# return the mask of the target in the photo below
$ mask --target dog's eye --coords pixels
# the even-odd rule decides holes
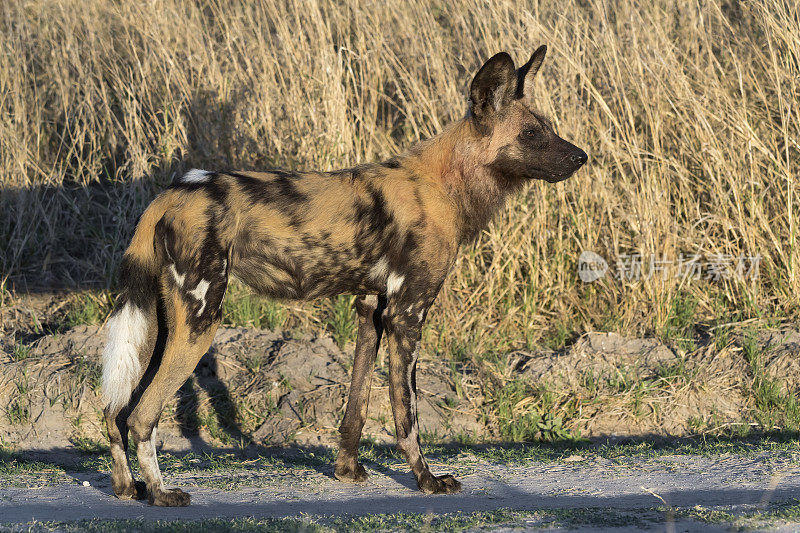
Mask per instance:
[[[535,130],[529,129],[523,131],[523,134],[528,137],[534,137],[536,136],[538,132]]]

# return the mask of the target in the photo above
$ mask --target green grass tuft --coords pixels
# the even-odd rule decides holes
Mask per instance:
[[[265,328],[274,330],[282,327],[286,321],[287,315],[286,311],[280,303],[267,298],[261,297],[252,293],[237,282],[231,282],[227,292],[223,307],[223,324],[231,326]]]
[[[327,328],[331,333],[335,341],[339,348],[343,349],[347,343],[355,340],[357,328],[356,313],[354,307],[355,297],[342,295],[331,300],[329,313],[327,321]]]

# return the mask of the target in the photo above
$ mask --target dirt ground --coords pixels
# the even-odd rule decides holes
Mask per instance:
[[[89,519],[156,520],[257,519],[296,517],[321,525],[339,517],[388,516],[386,529],[419,529],[397,519],[412,512],[434,517],[477,516],[487,528],[560,529],[623,531],[651,528],[684,531],[723,529],[742,526],[793,531],[800,527],[800,455],[796,439],[779,448],[744,443],[732,451],[705,452],[677,447],[656,453],[611,457],[599,443],[636,435],[645,443],[686,433],[688,419],[714,414],[720,421],[740,420],[748,400],[737,392],[745,371],[735,343],[718,350],[697,350],[688,364],[703,377],[703,386],[673,382],[670,393],[645,397],[652,409],[644,416],[631,415],[624,390],[610,403],[586,402],[577,421],[591,441],[587,448],[549,448],[548,456],[508,460],[494,420],[487,415],[481,369],[429,360],[422,361],[419,376],[421,425],[426,443],[462,441],[454,450],[434,447],[431,457],[433,471],[455,473],[463,481],[464,491],[456,496],[424,496],[417,492],[407,467],[388,450],[393,434],[384,369],[377,368],[365,437],[371,444],[364,463],[372,477],[365,485],[342,484],[332,478],[333,445],[345,398],[351,358],[329,338],[293,338],[285,333],[245,328],[222,328],[191,379],[167,407],[159,429],[160,458],[168,484],[190,490],[193,505],[185,509],[154,509],[141,502],[119,502],[111,494],[99,396],[100,354],[105,339],[97,326],[79,326],[63,333],[41,336],[24,351],[8,337],[0,339],[0,459],[0,523],[13,530],[52,522],[65,523]],[[615,334],[591,333],[563,351],[508,354],[508,367],[533,382],[548,381],[567,391],[582,390],[578,379],[617,372],[635,380],[687,359],[685,354],[654,339],[628,339]],[[758,341],[766,347],[765,371],[797,381],[800,336],[793,330],[772,332]],[[512,518],[496,519],[498,510],[517,513]],[[284,453],[300,453],[300,459],[286,462]]]
[[[496,382],[498,374],[508,383],[516,380],[535,386],[545,384],[552,404],[571,411],[570,428],[589,438],[653,435],[682,436],[696,432],[699,424],[707,428],[746,424],[754,403],[750,393],[753,379],[740,343],[733,341],[719,349],[712,342],[688,354],[657,339],[626,338],[614,333],[589,333],[562,351],[514,352],[502,358],[502,368],[476,368],[473,363],[421,358],[418,374],[420,425],[426,441],[482,442],[502,437],[493,403],[505,384]],[[256,329],[222,327],[192,377],[165,410],[159,429],[166,450],[187,449],[186,438],[198,436],[209,442],[225,445],[245,440],[263,444],[334,445],[348,387],[352,346],[343,351],[328,337],[292,337],[287,333]],[[98,326],[83,325],[58,334],[43,335],[22,349],[10,336],[0,337],[0,442],[16,446],[66,446],[78,439],[103,440],[100,391],[100,356],[105,340]],[[788,392],[800,390],[800,333],[794,328],[762,332],[757,342],[764,375],[777,380]],[[391,443],[394,429],[389,402],[386,368],[377,367],[364,437],[378,443]],[[514,415],[525,410],[527,401],[524,397],[513,405]]]
[[[167,407],[159,427],[159,433],[166,449],[186,450],[188,438],[198,435],[206,441],[228,443],[247,437],[260,444],[334,444],[349,383],[349,366],[352,362],[329,337],[294,339],[273,331],[241,328],[220,328],[210,351],[200,362],[192,379]],[[98,326],[80,326],[58,335],[47,335],[35,342],[30,354],[23,360],[0,363],[0,405],[19,406],[6,408],[6,417],[0,417],[0,442],[22,446],[67,446],[76,439],[104,440],[101,415],[102,403],[99,395],[100,357],[105,340]],[[422,431],[428,435],[467,434],[478,438],[488,432],[466,398],[458,399],[449,369],[443,364],[425,364],[418,373],[418,386],[422,394],[419,409]],[[385,371],[378,369],[365,435],[378,442],[387,442],[392,438],[393,428]]]
[[[687,531],[729,530],[731,522],[709,520],[715,513],[735,517],[783,507],[800,499],[800,450],[783,450],[743,454],[725,453],[708,456],[667,453],[626,458],[612,457],[591,450],[565,454],[554,460],[503,461],[463,452],[446,457],[434,455],[432,467],[437,472],[454,472],[463,481],[463,493],[447,496],[425,496],[416,491],[408,469],[396,460],[367,461],[370,478],[365,484],[344,484],[332,478],[332,468],[323,461],[294,462],[290,467],[277,462],[271,469],[256,461],[240,463],[236,468],[190,468],[191,463],[202,459],[184,457],[184,468],[173,466],[166,468],[165,483],[191,491],[193,504],[188,508],[158,509],[141,502],[115,500],[107,473],[88,470],[68,471],[59,476],[19,475],[14,483],[0,483],[0,520],[8,526],[56,521],[60,523],[92,518],[120,520],[184,520],[295,517],[325,521],[332,517],[408,513],[435,515],[479,513],[504,509],[519,512],[514,522],[494,526],[536,530],[554,526],[542,518],[562,517],[556,528],[602,531],[622,531],[643,529]],[[795,531],[800,521],[782,520],[751,523],[750,527]],[[47,459],[48,453],[38,453],[39,460]]]

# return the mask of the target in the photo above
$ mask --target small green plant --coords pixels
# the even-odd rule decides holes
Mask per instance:
[[[757,338],[757,330],[750,329],[744,333],[742,341],[742,354],[746,361],[750,366],[752,370],[757,370],[759,363],[759,348]]]
[[[685,351],[692,351],[696,349],[696,344],[694,339],[695,331],[695,314],[698,303],[696,299],[691,295],[686,293],[681,293],[674,296],[671,302],[668,316],[662,330],[662,337],[666,340],[670,340],[675,341],[680,348]]]
[[[453,408],[457,407],[458,403],[458,401],[455,397],[451,396],[445,396],[443,400],[440,401],[440,405],[443,407],[452,409]]]
[[[555,404],[553,396],[546,387],[535,388],[521,380],[511,380],[498,390],[491,404],[497,421],[501,437],[513,442],[520,442],[541,440],[549,442],[580,439],[580,434],[573,432],[565,427],[564,418],[557,411],[566,411],[567,416],[571,414],[570,410],[559,409]]]
[[[197,413],[198,399],[194,384],[194,377],[190,376],[181,387],[178,392],[180,399],[175,414],[181,426],[182,430],[194,434],[197,432],[201,424]]]
[[[453,441],[463,446],[470,446],[475,445],[477,441],[476,436],[463,431],[461,431],[453,435]]]
[[[79,386],[84,384],[89,386],[92,391],[99,391],[101,384],[102,368],[99,364],[89,359],[84,353],[79,353],[74,360],[74,365],[72,369],[76,382]]]
[[[659,379],[670,382],[677,382],[686,383],[692,379],[692,372],[686,368],[686,357],[680,357],[676,362],[664,364],[660,364],[655,371],[656,378]]]
[[[231,283],[223,306],[223,321],[226,325],[273,329],[278,329],[284,324],[287,315],[285,309],[278,303],[272,300],[254,295],[236,283]]]
[[[89,293],[74,299],[68,307],[64,320],[64,325],[66,329],[72,328],[79,325],[94,324],[100,324],[111,311],[111,303],[107,298]]]
[[[382,414],[372,418],[376,421],[382,426],[380,427],[387,427],[389,423],[389,421],[386,415]]]
[[[26,369],[15,381],[16,393],[13,397],[6,411],[7,418],[13,424],[22,424],[30,421],[31,414],[30,397],[29,399],[30,386]]]
[[[457,363],[451,358],[448,363],[451,372],[451,376],[453,381],[456,394],[459,399],[464,398],[464,392],[462,380],[462,374],[459,370]]]
[[[790,391],[785,391],[778,381],[769,377],[764,366],[763,355],[757,339],[757,331],[751,330],[745,333],[742,343],[742,354],[750,369],[752,376],[751,394],[754,404],[756,420],[765,430],[781,429],[796,430],[800,427],[800,407],[794,394]]]
[[[570,326],[563,322],[558,322],[549,336],[545,338],[545,345],[549,348],[554,350],[564,348],[575,335],[574,331]]]
[[[13,349],[12,356],[13,360],[18,362],[27,359],[31,356],[32,350],[32,346],[19,343],[15,343]]]
[[[204,409],[200,411],[199,410],[197,418],[199,426],[205,429],[211,437],[225,444],[231,444],[234,440],[231,436],[220,423],[219,417],[214,413],[212,409]]]
[[[209,396],[209,402],[203,402],[202,406],[197,409],[197,423],[199,427],[204,427],[213,438],[227,445],[237,444],[244,438],[249,441],[249,437],[243,434],[240,428],[242,417],[239,405],[232,399],[224,386],[218,385],[206,390]]]
[[[18,397],[11,402],[6,412],[8,420],[12,424],[22,424],[30,422],[30,410],[26,397],[25,399]]]
[[[637,378],[631,372],[627,366],[622,366],[621,368],[617,368],[617,371],[610,374],[606,379],[606,383],[613,393],[620,394],[628,392],[634,388],[638,382]]]
[[[595,396],[599,391],[601,384],[601,378],[595,375],[594,371],[591,368],[582,372],[580,380],[581,385],[585,390],[589,397]]]
[[[255,374],[259,373],[261,369],[269,360],[269,353],[258,350],[243,356],[243,361],[246,368],[250,371]]]
[[[82,453],[89,454],[97,454],[107,452],[108,448],[107,444],[88,437],[76,437],[69,440],[75,449]]]
[[[340,295],[332,300],[330,312],[327,322],[328,328],[333,336],[334,340],[341,350],[347,343],[355,338],[357,327],[354,306],[355,296],[350,296]]]

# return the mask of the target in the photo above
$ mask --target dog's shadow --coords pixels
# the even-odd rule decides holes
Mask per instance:
[[[178,422],[181,435],[189,440],[192,445],[193,449],[199,446],[200,441],[197,437],[202,426],[211,427],[225,435],[225,440],[241,443],[251,443],[251,436],[243,431],[238,420],[236,405],[227,386],[219,377],[219,363],[213,345],[201,359],[194,371],[193,375],[184,384],[177,393],[178,402],[175,416]],[[198,388],[203,390],[207,396],[210,404],[210,409],[201,413]],[[207,446],[201,446],[205,450]]]

